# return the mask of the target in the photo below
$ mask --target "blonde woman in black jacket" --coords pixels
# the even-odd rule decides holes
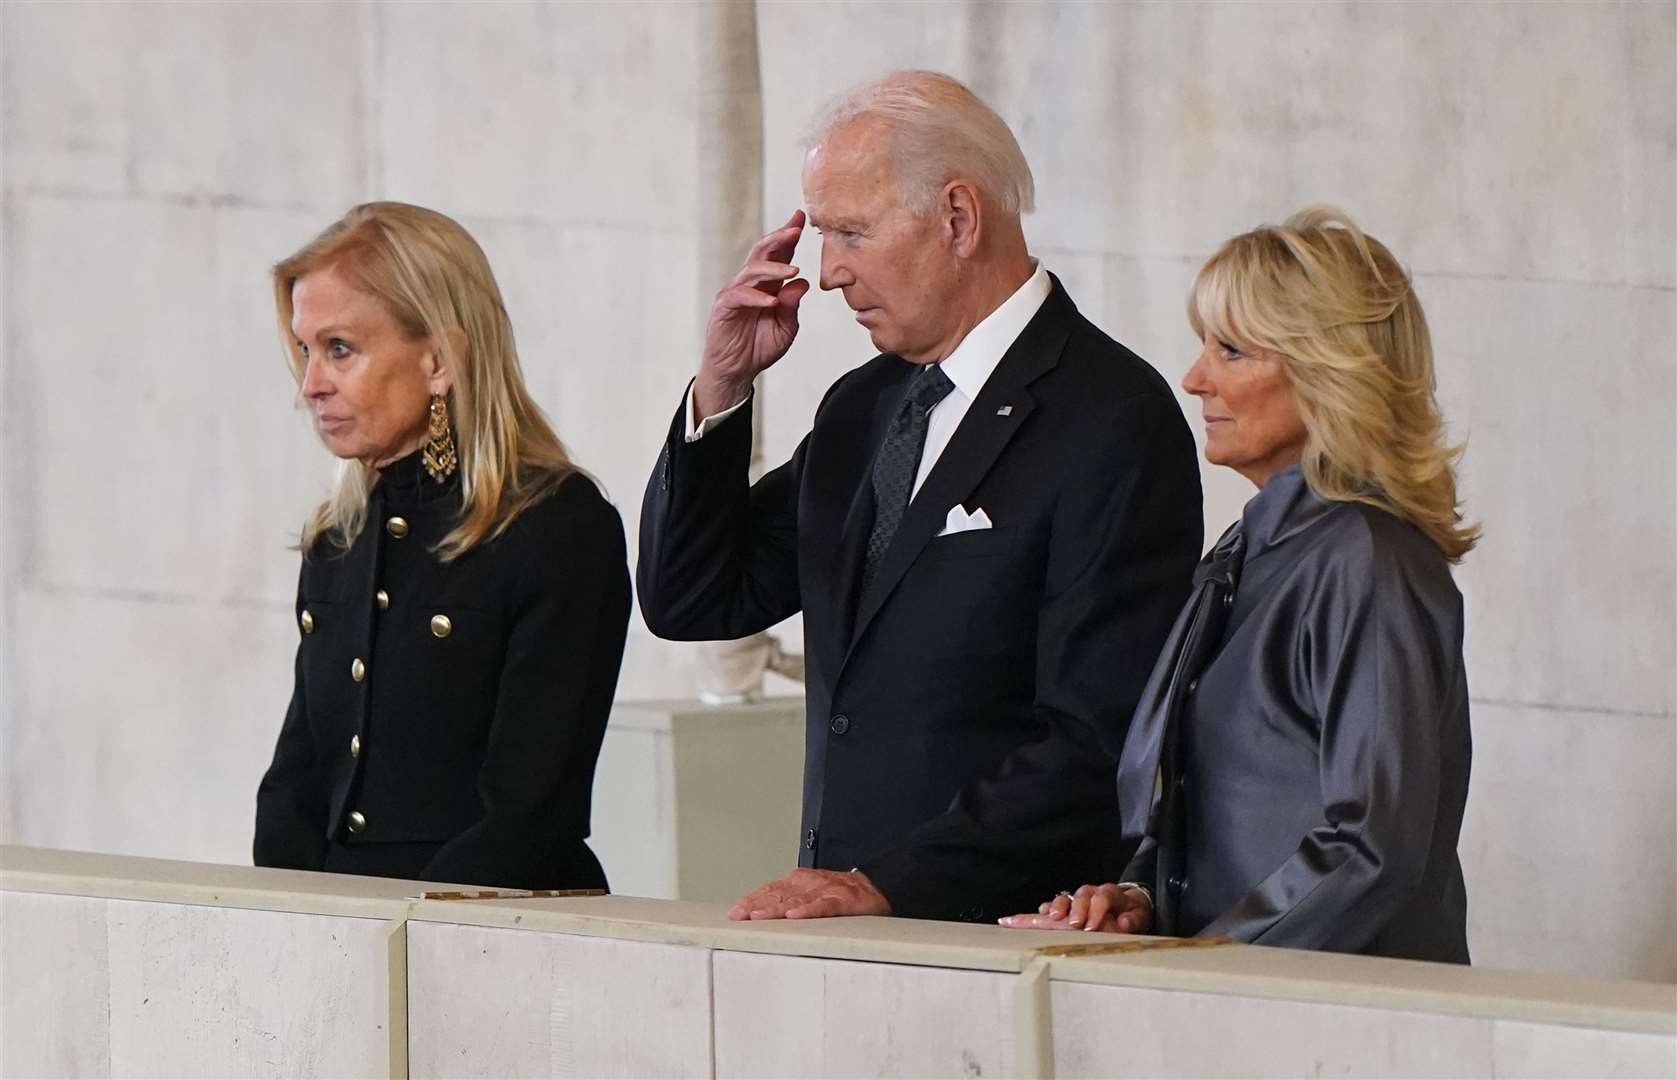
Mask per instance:
[[[270,767],[258,790],[254,855],[258,865],[522,888],[604,887],[604,873],[586,844],[593,773],[622,659],[629,601],[623,528],[615,510],[571,460],[524,386],[503,301],[483,252],[463,228],[440,213],[396,202],[358,206],[272,272],[280,329],[294,373],[325,445],[341,462],[336,484],[302,530],[295,687]]]

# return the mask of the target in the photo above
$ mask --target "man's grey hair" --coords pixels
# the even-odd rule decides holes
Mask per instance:
[[[894,165],[901,199],[908,208],[924,214],[934,207],[945,184],[960,177],[971,181],[1006,213],[1014,216],[1034,210],[1034,182],[1028,163],[1011,131],[1001,117],[961,82],[945,74],[919,69],[892,73],[846,92],[822,111],[802,141],[806,149],[822,144],[838,129],[863,117],[876,117],[887,122],[886,149]]]

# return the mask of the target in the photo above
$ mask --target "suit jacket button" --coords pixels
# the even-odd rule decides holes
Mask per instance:
[[[397,539],[405,537],[409,531],[409,526],[405,519],[399,516],[391,516],[386,523],[386,529],[391,536]]]
[[[366,667],[361,658],[353,658],[350,670],[351,676],[354,681],[358,683],[364,680],[366,671]]]
[[[817,832],[813,827],[806,831],[804,838],[804,846],[812,851],[815,846]]]
[[[350,743],[350,753],[353,758],[357,758],[361,747],[361,741],[358,734],[352,736]]]
[[[376,602],[379,609],[382,610],[388,609],[389,605],[389,593],[385,590],[379,589],[376,594]]]
[[[837,735],[843,735],[850,729],[850,722],[847,716],[840,714],[833,717],[830,722],[830,728],[831,732]]]
[[[1188,882],[1186,876],[1176,875],[1171,875],[1167,881],[1167,887],[1174,893],[1179,895],[1186,890]]]
[[[441,613],[433,616],[430,622],[430,630],[436,638],[446,638],[452,631],[452,623],[448,616]]]
[[[1235,602],[1235,595],[1233,591],[1229,591],[1224,594],[1223,599],[1224,606],[1232,608]]]
[[[301,613],[299,619],[300,624],[303,634],[311,634],[315,626],[315,621],[312,613],[305,609]]]
[[[1197,678],[1190,680],[1186,688],[1187,694],[1191,695],[1196,693],[1199,685],[1199,680]]]
[[[366,817],[359,811],[351,811],[347,817],[347,827],[349,832],[359,834],[366,828]]]

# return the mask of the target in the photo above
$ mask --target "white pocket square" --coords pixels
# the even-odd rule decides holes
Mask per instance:
[[[938,536],[944,536],[962,532],[992,528],[992,522],[981,507],[968,515],[963,506],[957,504],[949,509],[946,519],[946,524]]]

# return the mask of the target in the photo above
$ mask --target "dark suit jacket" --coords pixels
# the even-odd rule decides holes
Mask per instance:
[[[989,378],[908,509],[869,592],[858,596],[863,550],[872,521],[871,462],[916,366],[881,355],[834,383],[792,460],[748,487],[751,417],[744,407],[695,443],[687,444],[679,411],[644,497],[638,579],[642,610],[652,631],[670,639],[728,639],[756,632],[802,610],[805,622],[807,721],[800,866],[865,870],[901,916],[983,919],[1032,906],[1057,888],[1109,878],[1127,858],[1102,840],[1116,810],[1111,776],[1132,710],[1189,581],[1201,544],[1201,500],[1194,444],[1168,385],[1152,368],[1083,319],[1056,280],[1052,293]],[[949,508],[984,509],[994,528],[939,537]]]
[[[303,562],[297,604],[300,633],[294,692],[269,769],[257,793],[255,864],[523,888],[604,887],[602,870],[586,845],[593,773],[618,677],[630,600],[620,517],[585,476],[570,475],[551,495],[524,511],[503,534],[444,564],[431,550],[453,526],[459,505],[458,476],[442,486],[421,474],[417,454],[387,468],[371,496],[366,526],[345,554],[322,540]],[[407,525],[401,537],[389,527],[395,517]]]

